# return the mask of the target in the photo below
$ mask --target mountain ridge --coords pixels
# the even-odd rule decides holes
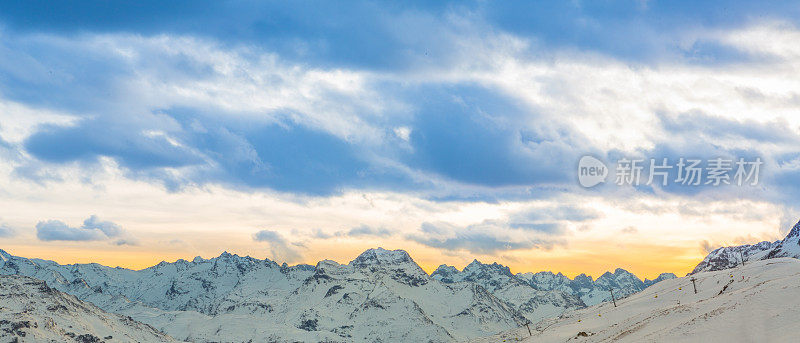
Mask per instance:
[[[770,259],[783,257],[796,258],[800,258],[800,221],[798,221],[790,230],[784,239],[772,242],[768,241],[764,241],[754,244],[749,244],[734,246],[721,247],[714,250],[709,253],[688,275],[696,274],[701,272],[722,270],[737,267],[746,262]]]

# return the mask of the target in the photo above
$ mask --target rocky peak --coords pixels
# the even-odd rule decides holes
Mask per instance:
[[[584,273],[581,274],[576,276],[573,280],[575,282],[580,283],[578,284],[587,283],[592,283],[594,282],[592,277],[587,275]]]
[[[621,268],[617,268],[613,273],[607,272],[597,279],[596,284],[611,288],[623,288],[632,287],[635,289],[644,289],[644,283],[637,277],[633,274]]]
[[[380,248],[369,249],[361,254],[348,265],[370,273],[383,276],[388,276],[392,279],[401,283],[413,286],[417,286],[427,283],[429,279],[429,275],[416,264],[406,251],[402,250],[394,250],[392,251]]]
[[[223,259],[227,259],[231,258],[236,255],[233,255],[226,251],[222,251],[224,252],[220,254],[218,258]]]
[[[401,264],[414,263],[413,261],[407,252],[403,250],[396,250],[390,251],[380,247],[366,250],[350,263],[354,265],[371,265],[375,264],[380,265],[397,265]]]
[[[432,278],[448,283],[453,282],[453,276],[460,272],[454,266],[450,266],[445,264],[441,264],[431,275]]]
[[[510,271],[509,267],[499,264],[495,262],[491,264],[483,264],[476,259],[467,266],[466,266],[462,272],[468,275],[475,275],[483,273],[506,276],[507,277],[513,277],[513,275]]]

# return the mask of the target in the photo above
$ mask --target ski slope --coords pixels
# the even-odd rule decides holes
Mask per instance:
[[[473,340],[474,343],[487,342],[647,342],[797,342],[800,328],[800,260],[792,258],[778,258],[751,262],[733,269],[700,273],[690,276],[663,281],[638,293],[617,302],[617,308],[610,302],[570,312],[559,318],[544,320],[531,326],[532,337],[524,327],[489,337]],[[692,277],[696,278],[697,294],[693,293]]]

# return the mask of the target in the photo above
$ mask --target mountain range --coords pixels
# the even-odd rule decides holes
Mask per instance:
[[[750,245],[731,246],[718,248],[709,253],[694,269],[690,274],[694,274],[709,271],[714,271],[733,268],[750,261],[755,261],[783,257],[800,258],[800,221],[792,227],[792,228],[784,239],[772,242],[766,241]]]
[[[595,279],[583,273],[571,279],[559,272],[515,273],[499,263],[485,264],[475,260],[461,270],[442,264],[429,276],[404,250],[368,249],[346,265],[325,259],[314,265],[289,265],[225,252],[214,258],[163,262],[142,270],[106,267],[95,263],[62,265],[52,261],[13,256],[0,249],[0,337],[31,337],[57,341],[66,336],[82,342],[143,341],[239,342],[448,342],[469,340],[515,329],[527,323],[551,322],[604,304],[613,297],[622,305],[652,286],[675,278],[675,274],[665,273],[652,280],[642,280],[623,269],[607,272]],[[717,271],[773,259],[789,257],[800,258],[800,221],[783,240],[715,249],[690,274]]]
[[[620,268],[595,280],[583,274],[573,280],[552,272],[512,274],[509,268],[496,263],[485,264],[475,261],[460,271],[453,267],[442,266],[429,276],[404,250],[368,249],[348,264],[325,260],[314,265],[280,265],[272,261],[225,253],[210,259],[197,257],[190,261],[163,262],[142,270],[106,267],[95,263],[64,265],[51,261],[13,256],[0,249],[0,275],[22,275],[44,281],[52,288],[91,303],[108,312],[126,316],[157,329],[179,340],[227,342],[258,341],[280,342],[285,341],[345,342],[390,341],[451,342],[489,335],[560,314],[603,300],[608,289],[613,288],[619,298],[638,291],[657,280],[642,281]],[[664,273],[657,281],[675,276]]]

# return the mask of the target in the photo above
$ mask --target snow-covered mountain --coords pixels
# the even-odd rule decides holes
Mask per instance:
[[[91,302],[108,311],[126,315],[155,327],[181,340],[226,342],[259,341],[317,341],[340,342],[393,341],[448,342],[487,335],[519,326],[527,320],[514,308],[475,283],[446,284],[431,278],[403,250],[389,251],[380,248],[367,250],[347,265],[323,260],[315,266],[287,266],[268,261],[224,253],[216,258],[164,263],[139,271],[88,264],[62,265],[49,261],[16,257],[0,251],[0,275],[20,274],[44,280],[53,287]]]
[[[9,342],[25,341],[36,342],[173,342],[173,339],[150,326],[120,315],[108,313],[90,303],[82,301],[73,296],[48,287],[45,282],[24,276],[16,275],[0,275],[0,337]]]
[[[661,273],[659,276],[652,280],[646,278],[643,283],[645,287],[649,287],[659,282],[666,280],[677,278],[677,276],[673,273]]]
[[[443,265],[431,274],[432,278],[439,280],[445,283],[452,284],[472,283],[482,287],[504,301],[511,305],[528,319],[534,323],[544,318],[557,316],[567,310],[585,307],[584,303],[574,295],[557,290],[537,290],[526,282],[510,272],[508,267],[496,263],[490,264],[484,264],[476,260],[467,266],[460,272],[452,266]]]
[[[523,327],[489,337],[472,340],[473,343],[518,341],[542,343],[555,342],[796,342],[800,324],[797,320],[800,315],[800,260],[789,258],[777,258],[747,263],[739,268],[722,271],[705,272],[690,276],[666,280],[617,302],[617,307],[608,302],[567,313],[559,318],[547,319],[531,326],[532,335]],[[697,293],[693,290],[692,277],[696,281]]]
[[[640,291],[648,286],[665,279],[674,278],[674,274],[664,273],[654,280],[647,280],[647,284],[631,273],[620,268],[616,269],[614,273],[606,272],[596,280],[584,274],[579,275],[573,280],[560,273],[556,274],[548,271],[533,273],[524,273],[512,274],[508,267],[496,263],[484,264],[476,260],[460,271],[451,266],[442,265],[432,273],[432,277],[447,283],[462,282],[471,282],[479,284],[500,298],[512,304],[534,322],[543,318],[556,316],[564,311],[611,300],[611,288],[616,298],[621,298]],[[530,304],[526,299],[531,299]]]
[[[614,297],[618,299],[643,290],[645,286],[643,282],[633,274],[621,268],[617,268],[614,273],[606,272],[595,280],[590,276],[583,274],[578,275],[572,280],[561,274],[554,275],[550,272],[529,273],[521,274],[520,277],[528,281],[531,286],[535,288],[545,290],[558,289],[578,297],[587,305],[592,305],[611,300],[611,290],[613,289]]]
[[[499,264],[485,264],[475,261],[462,270],[443,265],[431,275],[422,270],[404,250],[389,251],[379,248],[367,250],[348,264],[325,260],[315,265],[280,265],[274,262],[224,253],[212,259],[197,257],[190,261],[163,262],[139,271],[92,264],[61,265],[52,261],[15,257],[0,250],[0,275],[20,274],[46,281],[52,287],[94,304],[106,311],[132,317],[180,340],[228,342],[254,341],[283,342],[294,341],[317,342],[415,341],[450,342],[488,335],[586,306],[610,299],[609,289],[613,288],[617,299],[642,290],[646,285],[634,275],[621,269],[603,275],[596,280],[583,274],[571,280],[563,275],[546,272],[513,275],[508,268]],[[654,281],[668,278],[663,275]]]
[[[782,240],[772,242],[764,241],[757,244],[725,247],[718,248],[707,255],[694,269],[690,274],[708,271],[724,270],[738,266],[743,262],[754,261],[781,257],[800,258],[800,221],[792,227],[788,235]]]

